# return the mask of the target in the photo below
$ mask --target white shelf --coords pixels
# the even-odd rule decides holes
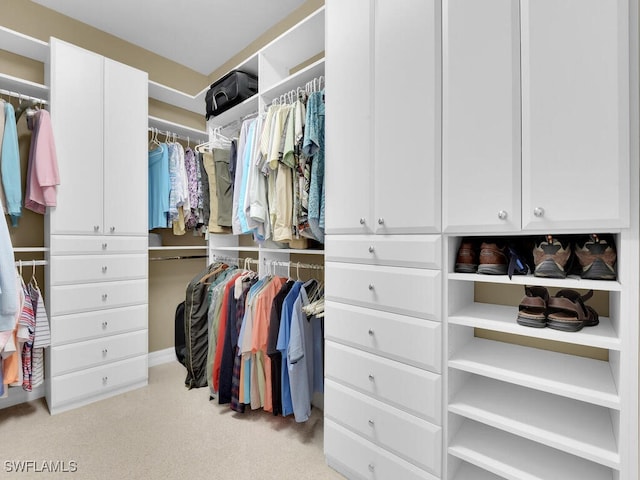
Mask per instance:
[[[222,246],[218,247],[211,245],[209,250],[216,251],[225,251],[236,252],[240,251],[251,252],[258,252],[261,248],[254,246]]]
[[[207,250],[208,247],[205,245],[201,246],[152,246],[148,247],[148,251],[165,251],[186,250]]]
[[[49,52],[49,43],[0,26],[0,44],[2,49],[44,63],[48,60]]]
[[[447,323],[452,324],[479,328],[513,334],[587,346],[615,350],[621,350],[621,341],[614,329],[609,318],[601,316],[599,325],[592,327],[585,327],[577,332],[565,332],[547,328],[533,328],[519,325],[516,320],[518,311],[517,307],[478,303],[474,303],[451,314]]]
[[[460,429],[448,448],[448,453],[509,480],[530,480],[551,479],[574,480],[610,480],[614,477],[612,470],[607,468],[574,456],[486,426],[467,420]]]
[[[245,116],[258,112],[259,106],[259,95],[257,93],[239,104],[222,113],[221,114],[210,118],[208,122],[213,127],[222,126],[220,127],[225,127],[232,123],[239,122]]]
[[[492,473],[477,467],[467,462],[463,462],[456,474],[453,480],[502,480],[503,478],[496,475]]]
[[[614,409],[620,409],[620,401],[614,381],[609,363],[582,357],[514,345],[496,341],[474,338],[462,347],[449,359],[449,367],[551,393]]]
[[[37,98],[48,101],[49,97],[49,88],[45,85],[33,82],[9,75],[0,73],[0,88],[21,94]]]
[[[150,128],[156,128],[163,131],[168,131],[194,140],[203,142],[208,140],[208,135],[206,131],[197,129],[152,116],[148,116],[148,124]]]
[[[42,252],[48,252],[50,248],[46,247],[17,247],[13,248],[14,253],[23,253]]]
[[[191,95],[173,88],[161,84],[149,79],[148,86],[148,93],[149,97],[163,102],[172,105],[182,108],[195,113],[201,114],[204,119],[205,111],[205,94],[209,87],[208,85],[201,91],[195,95]]]
[[[607,291],[622,291],[622,285],[617,281],[595,280],[587,280],[573,276],[563,279],[536,277],[532,275],[513,275],[512,280],[506,275],[495,275],[456,273],[448,273],[448,279],[450,280],[517,285],[535,285],[539,286],[552,287]]]
[[[294,254],[324,255],[324,250],[304,249],[287,249],[267,248],[263,248],[255,246],[225,246],[217,247],[212,245],[210,250],[217,251],[231,251],[236,252],[240,251],[257,252],[277,253]]]
[[[322,58],[304,68],[287,78],[277,83],[268,89],[260,93],[266,104],[270,104],[273,99],[292,90],[296,90],[299,87],[304,88],[305,84],[313,79],[324,75],[325,63],[325,59]]]
[[[611,415],[608,409],[554,395],[481,377],[473,376],[463,387],[449,404],[449,411],[476,421],[615,469],[620,469],[620,457],[613,431]]]

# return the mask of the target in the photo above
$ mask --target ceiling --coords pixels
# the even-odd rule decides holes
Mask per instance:
[[[305,0],[113,0],[101,2],[82,0],[32,0],[36,3],[87,24],[188,67],[204,75],[208,75],[248,45],[259,36],[303,4]]]

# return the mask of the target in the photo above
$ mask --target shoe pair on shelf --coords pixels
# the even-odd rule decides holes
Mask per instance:
[[[533,252],[535,268],[533,276],[552,278],[566,278],[567,274],[574,273],[585,279],[600,280],[613,280],[617,279],[616,268],[617,255],[613,236],[608,234],[593,234],[589,235],[569,236],[556,236],[548,235],[536,241]]]
[[[458,250],[455,266],[455,272],[462,273],[474,273],[496,275],[503,275],[508,274],[510,279],[513,275],[525,275],[531,271],[530,261],[521,254],[522,248],[514,242],[508,243],[504,238],[490,238],[482,239],[464,238]]]
[[[598,314],[595,309],[584,303],[593,296],[593,290],[589,290],[586,294],[582,295],[573,290],[565,289],[559,291],[552,298],[545,287],[537,286],[525,286],[525,295],[520,303],[517,319],[517,323],[524,326],[538,328],[548,327],[556,330],[572,332],[578,331],[585,327],[598,325],[599,319]]]

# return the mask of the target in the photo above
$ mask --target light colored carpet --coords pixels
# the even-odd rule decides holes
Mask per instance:
[[[282,418],[260,410],[239,414],[209,399],[206,388],[187,390],[184,386],[185,368],[176,362],[151,368],[147,387],[54,416],[49,415],[44,399],[0,410],[0,478],[25,479],[29,478],[128,479],[210,479],[223,480],[266,479],[291,480],[345,478],[326,466],[323,453],[323,425],[322,412],[314,407],[310,421],[298,425],[292,417]],[[8,473],[6,461],[33,460],[41,467],[43,462],[76,461],[76,474]]]

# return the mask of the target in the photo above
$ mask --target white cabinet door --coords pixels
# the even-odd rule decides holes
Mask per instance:
[[[61,185],[57,189],[57,206],[50,209],[50,232],[56,234],[62,233],[79,234],[94,234],[102,232],[103,212],[103,57],[57,39],[51,39],[50,86],[50,98],[52,123],[54,131]]]
[[[147,235],[147,208],[148,198],[147,189],[148,177],[146,136],[148,121],[148,78],[147,73],[105,58],[104,135],[104,170],[105,198],[104,223],[105,233],[120,235]]]
[[[519,3],[512,0],[444,0],[443,7],[443,230],[449,232],[519,231],[521,227],[520,183],[521,179],[520,106],[520,54]]]
[[[370,0],[327,0],[326,5],[326,135],[325,183],[326,187],[326,233],[372,233],[373,204],[372,199],[373,173],[372,124],[372,82],[373,74],[372,51],[372,12]]]
[[[628,2],[624,0],[521,0],[522,53],[522,163],[523,171],[522,224],[524,229],[589,228],[625,227],[629,225],[629,34],[628,30],[629,16]]]
[[[404,0],[400,8],[396,2],[377,0],[375,4],[375,80],[374,103],[375,132],[374,136],[375,174],[375,225],[377,233],[431,233],[440,231],[441,207],[441,9],[439,0]],[[355,84],[359,85],[362,77],[355,77]]]

